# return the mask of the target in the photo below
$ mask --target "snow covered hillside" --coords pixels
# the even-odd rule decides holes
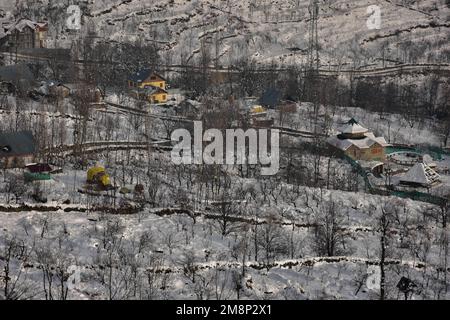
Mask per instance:
[[[30,1],[21,0],[21,11],[37,19],[47,17],[55,39],[51,45],[71,45],[71,40],[85,34],[87,30],[95,31],[99,37],[113,41],[141,41],[155,44],[166,52],[166,57],[173,63],[192,61],[199,55],[202,47],[207,47],[212,58],[217,60],[219,65],[228,65],[245,57],[268,63],[297,63],[305,61],[308,47],[310,17],[307,0],[258,1],[252,0],[191,0],[162,0],[157,2],[141,0],[112,0],[70,1],[82,7],[82,29],[77,32],[65,30],[67,4],[52,0]],[[450,13],[449,2],[445,0],[421,0],[417,1],[391,0],[380,0],[376,1],[362,0],[347,1],[341,0],[319,0],[318,38],[321,51],[321,62],[324,66],[341,64],[358,65],[381,65],[381,61],[408,63],[450,63],[448,37],[450,30],[449,17]],[[380,29],[369,30],[367,23],[371,13],[366,10],[374,4],[381,9]],[[7,0],[3,6],[6,7],[14,1]]]

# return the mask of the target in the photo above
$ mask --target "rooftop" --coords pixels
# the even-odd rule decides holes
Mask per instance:
[[[352,118],[343,126],[338,129],[341,133],[346,134],[360,134],[367,133],[369,130],[360,125],[354,118]]]
[[[159,77],[164,80],[164,78],[162,77],[154,71],[150,69],[143,69],[133,74],[129,77],[129,80],[135,82],[142,82],[147,79],[150,75],[155,74]]]
[[[16,65],[12,65],[4,66],[0,67],[0,81],[14,82],[12,83],[17,82],[20,80],[25,80],[29,82],[31,82],[35,79],[29,67],[25,64],[18,64]]]
[[[0,39],[12,33],[17,30],[17,31],[21,32],[27,27],[32,29],[35,30],[38,28],[45,28],[47,25],[47,23],[41,23],[27,19],[21,19],[17,21],[11,21],[5,20],[1,21],[0,30]]]
[[[435,183],[440,181],[440,176],[432,169],[429,166],[422,162],[423,163],[418,163],[413,166],[405,175],[400,178],[400,183],[411,183],[429,186]]]
[[[268,106],[274,108],[277,106],[281,98],[281,92],[278,90],[274,88],[268,88],[259,99],[259,103],[264,106]]]
[[[377,143],[383,147],[390,146],[383,137],[375,137],[373,133],[367,131],[362,139],[342,139],[337,136],[332,136],[327,139],[327,142],[332,145],[345,152],[350,146],[354,145],[360,149],[370,148],[373,144]]]
[[[35,143],[33,135],[31,131],[21,131],[19,132],[4,132],[0,133],[0,157],[4,157],[26,155],[35,153]]]

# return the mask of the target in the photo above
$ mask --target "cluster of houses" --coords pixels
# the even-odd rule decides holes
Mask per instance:
[[[385,172],[384,167],[389,161],[386,155],[386,148],[392,146],[382,137],[377,137],[371,132],[357,121],[353,118],[338,129],[339,133],[328,138],[327,143],[338,152],[356,161],[365,169],[376,175],[380,175]],[[418,157],[416,161],[408,164],[406,173],[398,175],[395,180],[397,188],[424,188],[428,189],[440,183],[440,176],[422,157]]]
[[[337,134],[332,136],[327,139],[328,144],[334,149],[351,159],[357,161],[362,167],[377,175],[385,173],[385,166],[389,160],[386,156],[386,148],[390,146],[383,137],[378,137],[354,119],[351,119],[340,128]],[[27,64],[14,64],[0,67],[0,92],[22,86],[29,88],[28,92],[30,97],[37,100],[46,97],[66,98],[77,90],[76,84],[65,84],[57,80],[35,81],[33,74]],[[0,19],[0,50],[14,51],[28,49],[45,50],[46,36],[49,25],[45,22],[38,22],[25,19],[20,19],[16,21]],[[145,68],[131,75],[127,80],[127,85],[130,95],[137,99],[147,101],[152,104],[165,104],[173,98],[173,94],[169,94],[167,80],[160,74],[154,70]],[[23,168],[28,164],[33,163],[35,152],[33,136],[30,132],[18,132],[14,133],[0,133],[0,160],[3,168]],[[267,127],[273,125],[274,119],[268,117],[267,109],[276,109],[285,113],[296,112],[296,105],[282,100],[282,92],[275,88],[268,88],[257,101],[257,105],[252,105],[248,112],[254,125]],[[411,164],[411,168],[399,178],[399,185],[418,187],[429,187],[439,183],[439,175],[426,163],[422,161]],[[29,178],[44,177],[49,173],[50,168],[46,166],[36,165],[27,168]],[[100,102],[101,96],[100,91],[94,90],[92,103]]]

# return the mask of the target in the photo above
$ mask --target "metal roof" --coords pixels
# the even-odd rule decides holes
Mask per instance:
[[[164,78],[152,70],[150,69],[143,69],[139,71],[130,76],[129,80],[135,82],[142,82],[148,78],[152,74],[154,74],[161,78],[162,80],[166,80]]]
[[[281,98],[281,92],[278,90],[274,88],[268,88],[259,99],[259,103],[264,106],[271,106],[269,107],[275,108],[278,104]]]
[[[0,157],[4,157],[25,155],[32,154],[36,151],[35,147],[35,143],[33,135],[31,131],[22,131],[18,132],[4,132],[0,133]]]
[[[25,80],[31,82],[35,79],[34,78],[33,74],[30,69],[26,64],[15,64],[17,65],[12,65],[4,66],[0,67],[0,80],[10,82],[17,82],[21,80]]]

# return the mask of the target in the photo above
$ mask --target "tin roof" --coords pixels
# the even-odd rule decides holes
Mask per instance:
[[[407,183],[412,183],[424,185],[430,185],[440,180],[440,176],[432,169],[424,163],[417,163],[403,176],[400,178],[400,182]]]
[[[19,64],[15,65],[11,65],[5,66],[0,67],[0,80],[15,83],[21,80],[25,80],[29,82],[33,82],[34,81],[34,77],[29,67],[25,64]]]
[[[164,78],[152,70],[150,69],[143,69],[133,74],[129,77],[129,80],[135,82],[142,82],[145,80],[153,74],[154,74],[159,77],[163,80],[165,80]]]
[[[274,108],[277,106],[281,98],[282,92],[274,88],[268,88],[259,99],[259,103],[264,106],[268,106]]]
[[[39,163],[32,163],[34,164],[30,164],[26,165],[26,168],[32,173],[52,172],[52,168],[49,164]]]
[[[0,157],[17,156],[31,154],[35,153],[35,143],[33,135],[31,131],[22,131],[18,132],[4,132],[0,133]]]

